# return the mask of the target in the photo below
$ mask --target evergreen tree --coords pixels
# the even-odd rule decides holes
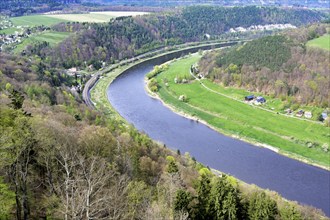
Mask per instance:
[[[278,212],[277,205],[275,201],[273,200],[263,192],[256,192],[251,196],[248,210],[248,214],[250,218],[250,219],[263,220],[275,220],[277,216]]]

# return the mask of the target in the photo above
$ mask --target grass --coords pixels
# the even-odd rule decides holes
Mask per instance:
[[[156,78],[160,84],[159,95],[164,101],[174,107],[178,110],[193,116],[197,117],[206,122],[220,132],[247,140],[251,142],[264,144],[276,147],[284,154],[288,154],[296,158],[305,159],[312,163],[320,165],[329,168],[329,152],[324,152],[321,147],[325,144],[329,144],[330,133],[328,128],[321,124],[290,118],[265,111],[250,105],[236,101],[231,99],[211,92],[202,87],[198,81],[194,81],[188,84],[175,84],[173,79],[179,75],[184,75],[189,74],[190,65],[196,62],[200,57],[198,54],[185,59],[181,59],[171,64],[169,69],[160,74]],[[210,87],[224,90],[221,86],[214,84],[210,81],[204,80],[205,84]],[[181,95],[185,95],[188,99],[187,103],[182,102],[177,99]],[[241,90],[241,94],[230,95],[239,97],[243,100],[244,94]],[[165,86],[164,81],[165,77],[168,82],[168,86]],[[235,90],[228,90],[227,93],[235,92]],[[309,149],[308,144],[314,146]]]
[[[117,11],[119,12],[111,11],[106,11],[104,12],[93,12],[86,14],[63,14],[47,15],[43,15],[52,18],[60,19],[64,20],[69,21],[90,22],[97,22],[95,23],[109,22],[111,18],[122,16],[129,16],[142,15],[146,13],[140,12],[123,12]]]
[[[46,17],[55,19],[59,19],[67,21],[75,22],[79,21],[80,22],[97,22],[95,23],[109,22],[111,18],[115,17],[110,15],[104,14],[100,14],[90,13],[88,14],[63,14],[47,15],[43,15]]]
[[[54,18],[43,15],[30,15],[32,16],[28,16],[14,17],[10,19],[14,26],[29,26],[29,27],[45,25],[46,26],[51,26],[58,23],[65,22],[67,21],[59,18]]]
[[[12,28],[8,28],[1,30],[0,29],[0,34],[14,34],[17,30],[18,32],[22,30],[15,27],[10,27]]]
[[[328,50],[330,51],[330,36],[329,34],[325,34],[327,35],[324,35],[318,38],[308,41],[307,46],[312,47],[316,47]]]
[[[14,53],[18,53],[24,50],[27,45],[30,45],[37,42],[41,42],[45,41],[49,43],[51,47],[59,43],[69,36],[72,33],[66,32],[55,32],[51,31],[49,32],[41,32],[43,33],[33,35],[28,38],[25,39],[19,44],[17,46],[13,51]]]
[[[56,14],[52,15],[50,14],[44,14],[24,16],[10,18],[10,22],[11,21],[15,27],[2,30],[0,30],[0,35],[1,33],[8,34],[13,34],[20,29],[17,28],[17,26],[27,26],[31,27],[44,25],[47,26],[51,26],[63,22],[97,22],[95,23],[109,22],[111,18],[122,16],[132,16],[148,14],[145,12],[141,12],[109,11],[105,11],[103,12],[92,12],[84,14]]]

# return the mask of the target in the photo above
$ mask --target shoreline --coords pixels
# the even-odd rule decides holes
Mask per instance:
[[[324,166],[313,162],[306,158],[303,158],[302,156],[287,152],[282,150],[278,148],[267,144],[254,141],[247,139],[249,138],[240,137],[236,135],[233,135],[229,133],[224,130],[217,128],[209,124],[205,121],[195,116],[193,116],[188,113],[184,112],[176,107],[172,105],[167,103],[162,99],[161,98],[158,93],[155,93],[150,90],[147,85],[148,79],[145,77],[144,81],[145,85],[145,89],[150,97],[159,100],[164,106],[168,108],[175,113],[179,115],[188,119],[193,120],[199,123],[201,123],[215,131],[223,135],[240,140],[258,147],[267,149],[281,155],[304,163],[309,165],[329,171],[330,171],[330,167]],[[192,107],[194,107],[188,104],[186,104]]]
[[[159,95],[150,91],[147,85],[147,80],[145,77],[144,81],[145,85],[144,86],[146,91],[149,96],[162,102],[162,104],[177,114],[188,119],[193,120],[199,123],[199,122],[221,134],[230,137],[240,140],[253,145],[259,147],[265,148],[281,155],[304,163],[315,167],[330,171],[330,166],[327,166],[315,163],[309,159],[296,154],[284,151],[276,147],[268,145],[269,144],[262,143],[235,135],[229,133],[224,130],[214,127],[210,125],[206,122],[198,118],[180,110],[173,106],[167,103],[159,97]],[[107,89],[115,79],[123,73],[129,69],[139,64],[159,57],[179,51],[183,51],[192,47],[189,47],[185,49],[181,49],[173,51],[169,51],[150,57],[145,58],[147,59],[138,59],[134,62],[128,63],[125,65],[120,67],[120,66],[110,71],[105,71],[100,75],[106,74],[106,77],[110,77],[109,83],[107,85]],[[123,120],[124,120],[122,116],[111,106],[110,102],[108,102],[111,109]],[[106,99],[107,97],[106,91],[104,91]],[[114,76],[110,74],[115,72]],[[194,106],[187,104],[192,107]],[[123,68],[119,70],[118,68]],[[118,72],[114,71],[118,70]],[[95,85],[98,83],[97,81]]]

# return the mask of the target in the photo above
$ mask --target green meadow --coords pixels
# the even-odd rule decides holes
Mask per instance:
[[[47,42],[51,45],[49,46],[53,46],[59,43],[69,36],[72,33],[66,32],[56,32],[51,31],[47,32],[41,32],[43,33],[33,35],[28,38],[24,39],[21,43],[17,45],[15,49],[13,51],[14,53],[18,53],[24,50],[27,45],[30,45],[34,43],[46,41]]]
[[[169,69],[159,74],[156,78],[160,86],[158,93],[161,99],[179,111],[198,118],[222,133],[249,141],[253,143],[262,144],[278,148],[281,153],[289,155],[295,158],[303,160],[329,168],[329,152],[325,152],[323,148],[329,146],[330,130],[322,124],[308,121],[301,120],[266,111],[245,103],[211,92],[201,86],[200,82],[195,80],[185,84],[175,84],[174,77],[180,77],[189,76],[189,70],[191,65],[197,62],[200,57],[199,55],[194,55],[187,58],[178,60],[171,63]],[[203,83],[214,90],[220,91],[225,93],[231,97],[243,100],[246,93],[238,89],[226,89],[205,79]],[[178,99],[180,95],[186,95],[187,101],[183,102]]]
[[[51,26],[58,23],[65,22],[66,22],[66,20],[58,18],[49,17],[44,15],[30,15],[32,16],[28,16],[14,17],[10,19],[14,26],[29,26],[29,27],[45,25],[46,26]]]
[[[307,46],[312,47],[316,47],[328,50],[330,50],[330,36],[329,34],[325,34],[327,35],[324,35],[315,39],[311,40],[307,43]]]
[[[13,34],[17,31],[20,32],[18,31],[22,30],[14,27],[10,27],[12,28],[8,28],[1,30],[0,29],[0,34]]]

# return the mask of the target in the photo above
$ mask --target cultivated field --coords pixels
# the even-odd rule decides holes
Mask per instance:
[[[73,21],[86,22],[94,22],[98,23],[107,22],[112,18],[122,16],[133,16],[147,14],[143,12],[129,12],[111,11],[107,11],[103,12],[93,12],[86,14],[65,14],[43,15],[50,18],[60,19],[75,22]]]
[[[14,26],[29,26],[29,27],[45,25],[45,26],[49,26],[62,22],[63,22],[67,21],[59,18],[55,18],[49,17],[42,15],[30,15],[32,16],[28,16],[14,17],[10,19]]]
[[[109,11],[103,12],[94,12],[83,14],[46,14],[34,15],[28,16],[14,17],[10,19],[14,26],[38,26],[42,25],[49,26],[62,22],[68,22],[66,21],[77,22],[108,22],[112,18],[122,16],[134,16],[148,14],[145,12],[141,12]]]
[[[312,40],[307,43],[307,46],[314,47],[318,47],[323,49],[330,50],[330,36],[329,34],[325,34],[327,35],[324,35],[318,38]]]
[[[329,152],[325,152],[323,148],[329,145],[329,129],[322,124],[300,120],[295,118],[291,118],[278,114],[259,109],[251,105],[234,100],[217,94],[207,90],[196,80],[187,84],[174,84],[174,77],[188,76],[191,65],[198,61],[201,56],[195,55],[185,59],[179,60],[171,64],[169,69],[160,74],[156,78],[161,86],[158,93],[163,100],[178,110],[190,115],[197,117],[206,122],[213,127],[223,133],[250,141],[256,143],[260,143],[276,147],[281,151],[294,157],[304,159],[308,158],[310,162],[329,167]],[[219,86],[207,80],[203,80],[203,83],[215,90]],[[187,103],[178,100],[180,95],[185,95],[188,99]],[[164,80],[168,82],[168,86],[165,86]],[[242,95],[241,99],[245,98]]]
[[[13,34],[17,31],[18,31],[22,30],[14,27],[12,28],[8,28],[1,30],[0,29],[0,34]]]
[[[37,42],[41,42],[45,41],[49,43],[51,47],[59,43],[69,36],[72,33],[66,32],[42,32],[44,33],[32,35],[28,38],[25,39],[19,44],[17,46],[13,51],[15,52],[13,53],[18,53],[24,50],[27,45],[30,45]]]

